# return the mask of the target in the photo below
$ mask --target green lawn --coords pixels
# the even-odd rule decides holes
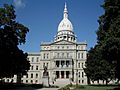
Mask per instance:
[[[86,88],[78,88],[72,90],[114,90],[115,86],[83,86]]]

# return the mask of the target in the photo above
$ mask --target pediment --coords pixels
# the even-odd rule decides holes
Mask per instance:
[[[63,44],[70,44],[68,45],[72,44],[76,44],[76,43],[64,40],[60,40],[62,41],[58,41],[51,44],[58,44],[56,45]]]

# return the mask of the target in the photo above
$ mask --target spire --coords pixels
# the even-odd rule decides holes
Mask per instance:
[[[64,13],[64,18],[68,18],[68,16],[67,5],[65,1]]]

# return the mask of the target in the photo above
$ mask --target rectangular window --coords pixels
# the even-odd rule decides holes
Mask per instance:
[[[85,54],[81,53],[81,59],[83,59],[83,55]]]
[[[82,71],[82,79],[84,77],[84,73]]]
[[[82,69],[84,67],[82,62]]]
[[[80,53],[78,53],[78,60],[80,57]]]
[[[31,80],[31,83],[33,83],[33,80]]]
[[[47,62],[47,66],[48,68],[48,64]]]
[[[36,74],[36,78],[38,78],[38,74]]]
[[[45,63],[43,63],[43,69],[45,67]]]
[[[48,53],[46,58],[48,59],[49,58],[49,54]]]
[[[69,57],[69,53],[67,53],[67,59]]]
[[[38,83],[38,80],[34,81],[37,83]]]
[[[36,66],[36,70],[38,70],[38,66]]]
[[[21,83],[23,83],[23,80],[21,80]]]
[[[37,63],[39,61],[39,57],[37,57],[36,60]]]
[[[26,74],[26,78],[28,78],[28,74]]]
[[[82,83],[84,83],[84,80],[82,80]]]
[[[31,70],[33,70],[33,64],[31,67]]]
[[[62,57],[64,57],[64,53],[62,53]]]
[[[33,78],[33,74],[31,74],[31,78]]]
[[[59,53],[57,53],[57,57],[59,57]]]
[[[32,62],[34,62],[34,57],[32,57]]]
[[[28,83],[28,80],[26,80],[26,83]]]
[[[29,58],[26,59],[29,60]]]
[[[45,52],[43,55],[43,59],[45,59]]]
[[[80,63],[78,63],[78,68],[80,68]]]
[[[80,76],[80,71],[79,73],[79,78]]]

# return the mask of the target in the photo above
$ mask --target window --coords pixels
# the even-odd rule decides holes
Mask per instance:
[[[23,83],[23,80],[20,81]]]
[[[83,50],[83,46],[81,46],[81,50]]]
[[[26,78],[28,78],[28,74],[26,74]]]
[[[45,59],[45,52],[43,55],[43,59]]]
[[[80,71],[79,73],[79,78],[80,76]]]
[[[33,64],[31,67],[31,70],[33,70]]]
[[[28,80],[26,80],[26,83],[28,83]]]
[[[9,82],[9,79],[7,79],[7,82]]]
[[[38,78],[38,74],[36,74],[36,78]]]
[[[81,58],[83,58],[83,53],[81,53]]]
[[[31,83],[33,83],[33,80],[31,80]]]
[[[32,57],[32,62],[34,62],[34,57]]]
[[[84,80],[82,80],[82,83],[84,83]]]
[[[39,61],[39,57],[37,57],[36,60],[37,63]]]
[[[66,37],[67,36],[64,36],[64,40]]]
[[[43,63],[43,69],[45,67],[45,63]]]
[[[80,84],[80,79],[79,82]]]
[[[47,62],[47,66],[48,68],[48,64]]]
[[[78,63],[78,68],[80,68],[80,63]]]
[[[37,83],[39,81],[37,80],[34,82]]]
[[[78,58],[80,58],[80,53],[78,53]]]
[[[82,79],[84,77],[84,73],[82,71]]]
[[[64,53],[62,53],[62,57],[64,57]]]
[[[57,57],[59,57],[59,53],[57,53]]]
[[[82,69],[83,67],[83,62],[82,64]]]
[[[38,66],[36,66],[36,70],[38,70]]]
[[[67,53],[67,57],[69,57],[69,53]]]
[[[31,74],[31,78],[33,78],[33,74]]]
[[[67,49],[69,49],[69,46],[67,46]]]
[[[49,57],[48,58],[49,54],[47,54],[47,55],[47,60]]]

